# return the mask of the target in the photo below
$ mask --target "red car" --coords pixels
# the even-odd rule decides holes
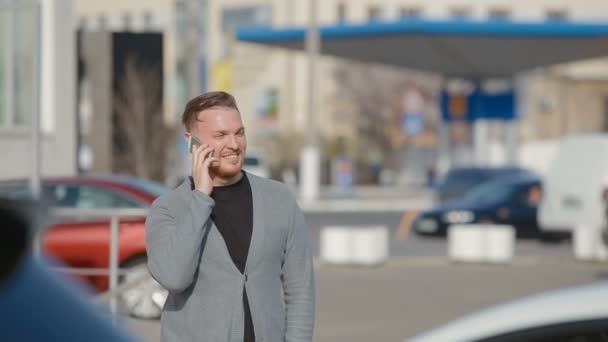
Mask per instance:
[[[42,184],[42,198],[45,203],[54,208],[148,208],[156,198],[166,191],[166,187],[158,183],[125,176],[113,176],[111,177],[77,177],[45,179]],[[110,238],[109,219],[88,219],[62,219],[47,229],[42,239],[44,253],[59,259],[69,267],[82,268],[109,268],[109,244]],[[127,281],[138,278],[147,273],[145,237],[145,217],[121,221],[119,240],[119,257],[120,267],[128,270],[120,281]],[[155,319],[159,317],[166,298],[166,291],[149,276],[141,285],[123,293],[119,298],[120,308],[135,317]],[[26,181],[0,182],[0,196],[17,197],[28,195],[28,185]],[[108,290],[109,278],[104,276],[83,276],[84,279],[100,292]]]

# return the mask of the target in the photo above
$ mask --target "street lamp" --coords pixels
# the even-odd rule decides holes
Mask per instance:
[[[316,109],[317,95],[316,91],[317,81],[317,60],[320,48],[320,36],[317,17],[317,0],[309,0],[309,17],[308,28],[306,38],[306,47],[308,58],[308,69],[309,73],[308,84],[309,101],[308,101],[306,141],[301,154],[300,166],[301,174],[300,190],[302,199],[306,201],[313,201],[319,197],[320,177],[320,150],[318,144],[318,128],[316,122]]]

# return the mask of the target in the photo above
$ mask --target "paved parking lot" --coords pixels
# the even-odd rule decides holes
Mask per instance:
[[[444,256],[394,257],[384,266],[372,268],[340,267],[317,264],[317,309],[315,342],[338,342],[401,341],[413,335],[470,312],[492,305],[530,294],[587,283],[608,280],[608,264],[577,262],[567,255],[524,256],[516,258],[511,265],[452,264]],[[127,320],[128,326],[145,341],[159,341],[159,322]]]

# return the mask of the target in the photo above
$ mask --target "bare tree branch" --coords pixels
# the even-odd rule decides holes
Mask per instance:
[[[159,66],[153,65],[147,65],[138,61],[135,57],[129,56],[126,62],[124,78],[119,82],[117,95],[114,99],[114,108],[117,115],[117,123],[121,137],[124,141],[123,152],[119,157],[118,169],[142,178],[163,181],[165,176],[165,163],[169,149],[174,143],[177,131],[176,127],[167,127],[163,119],[162,102],[162,89]]]
[[[354,111],[356,119],[357,130],[361,144],[359,144],[358,155],[362,160],[367,152],[365,147],[371,145],[375,146],[381,150],[390,165],[393,152],[408,146],[407,141],[401,130],[400,115],[402,114],[401,101],[404,91],[407,87],[414,85],[421,90],[429,103],[437,103],[438,90],[440,89],[440,78],[426,73],[399,68],[343,60],[339,63],[334,75],[338,84],[337,91],[335,95],[336,103],[341,108],[347,106],[353,109],[344,112],[350,115]]]

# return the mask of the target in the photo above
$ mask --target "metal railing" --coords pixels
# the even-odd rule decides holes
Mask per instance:
[[[114,315],[118,312],[117,297],[123,292],[135,287],[149,277],[147,273],[127,283],[122,283],[119,288],[119,276],[124,274],[124,270],[120,269],[119,261],[120,245],[119,237],[120,233],[120,222],[125,219],[140,218],[145,218],[148,213],[148,209],[125,209],[121,208],[101,209],[56,208],[51,210],[51,225],[58,224],[65,222],[73,222],[99,220],[109,220],[110,237],[109,246],[109,260],[108,268],[83,268],[59,267],[53,268],[57,271],[70,274],[94,276],[105,275],[109,276],[109,288],[107,292],[99,295],[96,300],[99,303],[109,302],[109,311]]]

